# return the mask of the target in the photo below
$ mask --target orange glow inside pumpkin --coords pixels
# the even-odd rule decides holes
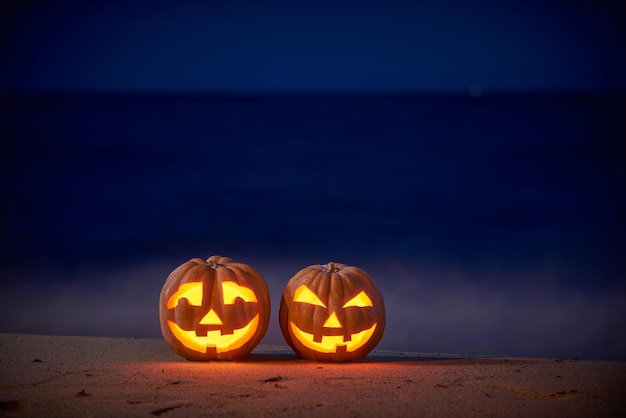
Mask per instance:
[[[223,325],[222,321],[217,314],[213,309],[210,309],[208,313],[200,320],[199,324],[206,325]]]
[[[180,299],[186,298],[189,304],[195,306],[202,306],[203,286],[202,282],[192,282],[188,283],[182,284],[177,291],[170,298],[167,303],[167,309],[171,309],[176,307]],[[222,284],[222,288],[224,304],[234,304],[237,297],[239,297],[245,302],[257,302],[257,299],[254,293],[251,289],[241,286],[234,282],[230,281],[224,281]]]
[[[369,328],[360,332],[351,334],[349,341],[345,341],[343,336],[339,335],[323,335],[320,342],[314,341],[314,335],[301,330],[294,322],[290,321],[289,323],[291,334],[306,347],[315,351],[322,353],[335,353],[339,346],[345,346],[347,352],[354,352],[364,345],[371,337],[376,329],[377,323],[375,323]],[[318,296],[304,284],[295,289],[293,301],[327,308],[326,304],[322,302]],[[364,308],[369,307],[373,307],[373,303],[363,290],[343,304],[342,308],[357,307]],[[333,310],[322,326],[325,328],[344,328]]]
[[[341,323],[337,317],[336,313],[333,311],[329,317],[325,322],[322,327],[329,328],[342,328],[342,324]]]
[[[186,331],[182,329],[175,323],[171,321],[167,321],[169,328],[179,341],[186,347],[192,350],[203,353],[207,352],[207,348],[215,347],[217,353],[227,352],[241,347],[252,337],[258,328],[259,318],[258,313],[246,326],[240,329],[234,330],[232,334],[222,335],[220,330],[207,331],[207,336],[197,336],[195,331]]]
[[[366,294],[364,291],[362,291],[356,295],[343,305],[343,308],[354,307],[373,307],[373,304],[371,300]]]
[[[247,325],[242,328],[233,330],[232,334],[224,334],[219,330],[208,331],[206,336],[198,336],[194,330],[188,331],[181,328],[173,321],[168,320],[167,323],[174,336],[186,347],[197,352],[206,353],[208,348],[215,348],[218,354],[239,348],[252,338],[258,327],[260,317],[258,313]],[[176,307],[180,299],[187,299],[188,305],[202,306],[203,286],[202,282],[183,283],[167,302],[167,309],[172,309]],[[238,297],[245,302],[259,302],[252,290],[231,281],[223,281],[222,286],[223,301],[225,305],[233,305]],[[223,321],[214,310],[210,309],[208,313],[200,320],[198,324],[209,325],[223,325]]]
[[[301,285],[295,290],[293,301],[296,302],[306,303],[319,306],[326,308],[326,304],[323,303],[314,292],[309,289],[306,285]],[[373,307],[373,304],[371,300],[364,291],[362,291],[346,302],[343,306],[343,308],[352,307]]]
[[[321,342],[314,342],[314,335],[303,331],[292,322],[290,322],[290,328],[293,335],[307,348],[323,353],[335,353],[338,346],[346,346],[346,352],[354,352],[365,344],[372,336],[376,328],[376,324],[369,328],[358,333],[351,334],[351,338],[350,341],[345,342],[343,336],[323,336]]]

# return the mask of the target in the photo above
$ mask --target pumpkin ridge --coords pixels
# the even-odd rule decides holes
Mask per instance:
[[[342,327],[345,331],[347,325],[344,310],[340,308],[343,304],[344,294],[344,279],[342,274],[337,270],[328,270],[329,275],[330,289],[328,294],[333,296],[331,299],[329,296],[328,309],[328,315],[335,313],[338,317],[339,321],[342,325]],[[337,303],[338,300],[342,303]]]
[[[330,273],[325,269],[321,266],[316,277],[316,282],[314,282],[314,287],[313,291],[320,299],[327,299],[323,301],[327,307],[326,309],[322,308],[318,308],[314,310],[314,314],[313,318],[311,318],[309,326],[313,328],[313,325],[317,323],[324,322],[328,316],[329,300],[321,295],[328,295],[331,289],[331,282],[329,279]]]
[[[241,272],[243,274],[253,276],[255,275],[262,276],[259,272],[250,266],[240,263],[239,263],[234,262],[229,264],[229,268],[232,270],[237,270]]]
[[[231,264],[230,269],[231,273],[237,278],[236,282],[240,285],[253,288],[255,294],[260,292],[256,287],[256,286],[249,284],[251,275],[244,271],[238,268]],[[247,316],[247,313],[244,307],[244,311],[240,311],[240,315]],[[241,300],[237,299],[235,303],[246,303]],[[270,306],[268,301],[268,307]],[[269,302],[269,297],[268,300]]]
[[[241,275],[232,269],[232,265],[228,265],[228,267],[224,268],[218,270],[221,276],[218,281],[220,284],[219,289],[220,301],[224,301],[224,296],[222,287],[221,283],[225,281],[232,281],[241,286],[248,287],[247,278],[245,275]],[[237,323],[246,318],[247,314],[244,307],[244,309],[235,311],[236,317],[235,322]],[[234,300],[235,304],[240,303],[245,303],[239,299]],[[256,289],[253,290],[256,292]]]

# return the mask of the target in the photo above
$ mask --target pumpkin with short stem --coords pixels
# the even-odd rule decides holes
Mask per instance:
[[[365,357],[378,343],[382,337],[385,326],[385,310],[382,294],[373,281],[364,271],[359,268],[331,262],[325,265],[313,265],[300,270],[286,285],[281,301],[279,316],[280,328],[287,342],[298,355],[306,359],[320,361],[353,361]]]
[[[165,340],[177,354],[190,360],[238,360],[247,356],[263,337],[267,329],[270,316],[270,299],[268,287],[264,278],[250,266],[234,262],[230,257],[212,256],[206,260],[198,258],[192,259],[178,267],[169,275],[160,293],[159,312],[161,330]]]

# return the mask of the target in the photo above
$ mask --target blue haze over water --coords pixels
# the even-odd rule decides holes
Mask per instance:
[[[447,95],[112,95],[18,95],[2,97],[2,232],[1,277],[6,289],[0,300],[5,320],[0,331],[159,337],[156,299],[168,272],[189,258],[221,254],[252,265],[268,279],[272,295],[273,315],[265,343],[284,344],[277,325],[277,308],[284,283],[303,266],[337,261],[366,269],[383,290],[388,312],[387,332],[378,348],[492,355],[571,357],[626,360],[626,271],[625,250],[626,178],[624,149],[626,104],[625,95],[509,95],[470,97]]]

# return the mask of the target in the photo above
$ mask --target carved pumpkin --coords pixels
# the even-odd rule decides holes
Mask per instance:
[[[282,298],[279,313],[280,328],[287,342],[299,356],[309,360],[326,361],[353,361],[365,357],[378,343],[383,335],[385,324],[385,312],[383,296],[371,278],[361,269],[337,263],[329,263],[325,265],[315,265],[307,267],[298,272],[286,285]]]
[[[268,287],[263,277],[252,268],[226,257],[212,256],[205,261],[199,258],[194,258],[178,267],[167,278],[160,295],[159,310],[161,329],[164,339],[176,353],[190,360],[238,360],[246,356],[259,342],[266,332],[270,316],[270,300]]]

